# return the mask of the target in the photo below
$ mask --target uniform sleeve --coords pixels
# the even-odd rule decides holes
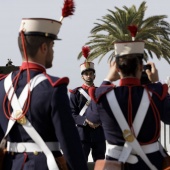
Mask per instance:
[[[67,93],[67,87],[64,85],[59,85],[61,86],[56,87],[53,94],[52,99],[51,105],[52,107],[52,117],[53,125],[55,129],[56,135],[58,139],[67,162],[70,167],[71,170],[88,170],[87,166],[80,141],[78,132],[76,128],[75,123],[71,114],[71,111],[69,103],[69,99]]]
[[[101,86],[104,85],[112,85],[112,81],[111,83],[110,81],[105,79],[102,83]]]
[[[77,98],[76,94],[71,93],[70,96],[70,102],[71,112],[75,122],[77,125],[81,125],[84,126],[85,125],[85,121],[86,117],[82,116],[79,115],[80,111],[81,111],[79,107],[79,103],[80,103]]]
[[[112,85],[112,82],[106,79],[104,79],[101,85]]]
[[[100,119],[98,110],[97,109],[97,104],[92,100],[90,104],[85,113],[85,115],[87,119],[88,120],[92,122],[98,124],[96,123],[100,123]]]
[[[165,99],[164,98],[163,110],[163,114],[161,116],[161,120],[166,124],[170,124],[170,97],[169,93]]]

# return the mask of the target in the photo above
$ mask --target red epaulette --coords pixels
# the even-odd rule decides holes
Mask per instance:
[[[69,78],[67,77],[59,78],[57,81],[53,82],[50,76],[46,75],[47,78],[52,86],[55,87],[59,85],[64,84],[68,85],[69,83]]]
[[[79,88],[80,88],[82,87],[78,87],[74,89],[69,89],[69,92],[75,94]]]
[[[161,98],[162,101],[167,95],[168,91],[168,85],[167,84],[163,84],[163,92]]]
[[[88,91],[89,95],[90,95],[91,99],[97,103],[101,97],[103,95],[110,91],[115,87],[117,86],[114,85],[103,85],[99,88],[103,88],[104,86],[105,90],[104,91],[100,91],[100,94],[96,96],[96,92],[95,94],[96,88],[94,87],[90,87]],[[108,88],[105,88],[106,87]]]
[[[69,89],[68,91],[71,93],[74,93],[74,90]]]
[[[160,100],[162,100],[167,96],[168,92],[168,85],[166,84],[162,84],[162,95],[161,95],[156,92],[152,90],[148,90],[150,91],[156,95]]]

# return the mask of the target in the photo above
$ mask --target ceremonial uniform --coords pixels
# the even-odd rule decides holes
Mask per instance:
[[[88,170],[87,166],[81,145],[78,132],[75,126],[74,120],[71,115],[71,111],[67,91],[67,86],[70,80],[66,77],[62,78],[51,76],[46,73],[46,68],[50,68],[52,66],[53,54],[53,45],[59,31],[61,24],[61,22],[55,20],[40,18],[24,18],[22,20],[19,32],[18,43],[22,56],[23,62],[19,70],[11,73],[5,77],[1,77],[0,86],[1,91],[0,98],[0,140],[7,140],[6,148],[7,152],[4,158],[3,167],[4,170],[59,170],[60,168],[68,170]],[[2,142],[0,146],[4,146]]]
[[[81,146],[79,140],[79,136],[75,127],[74,121],[71,115],[68,96],[67,95],[67,90],[68,78],[61,78],[49,76],[49,78],[43,81],[34,88],[31,95],[31,102],[29,110],[26,116],[36,130],[41,136],[45,142],[59,142],[65,158],[71,170],[76,170],[85,169],[87,170],[87,166],[84,161],[84,156],[81,151]],[[45,156],[43,152],[39,152],[36,156],[36,152],[26,152],[24,151],[20,153],[8,152],[5,158],[4,167],[5,170],[9,170],[13,169],[19,170],[23,168],[25,170],[38,170],[36,169],[46,170],[48,169]],[[12,142],[21,143],[30,143],[34,142],[31,138],[19,123],[15,123],[9,134],[8,141]],[[0,121],[1,131],[0,135],[2,139],[6,131],[8,123],[8,120],[5,116],[3,110],[3,101],[5,93],[4,88],[4,79],[0,81],[1,96],[0,97],[1,105],[0,109],[1,117]],[[20,69],[24,71],[20,75],[19,85],[17,88],[16,94],[18,97],[26,84],[27,80],[26,71],[26,65],[24,62]],[[45,73],[45,69],[35,63],[30,63],[30,70],[31,78],[43,72]],[[61,156],[60,150],[52,152],[55,157]],[[13,72],[12,77],[16,77],[15,76],[17,72]]]
[[[92,128],[87,124],[85,120],[86,118],[85,111],[87,108],[91,100],[91,99],[88,93],[89,86],[83,84],[82,87],[78,87],[72,90],[70,90],[70,103],[72,115],[75,121],[79,134],[82,145],[85,155],[87,162],[88,160],[88,156],[91,150],[92,157],[94,161],[98,160],[99,159],[104,159],[105,157],[105,150],[106,148],[105,139],[102,127],[101,125],[96,128]],[[81,71],[87,70],[87,68],[83,68]]]
[[[157,170],[161,170],[162,166],[163,158],[167,155],[159,142],[160,130],[160,123],[161,119],[164,123],[170,124],[170,97],[167,93],[167,85],[159,83],[153,83],[146,85],[141,85],[139,78],[130,76],[132,77],[125,77],[120,79],[119,86],[115,86],[108,81],[104,81],[100,87],[96,89],[91,88],[89,91],[90,95],[93,99],[90,105],[86,111],[86,115],[87,119],[95,123],[101,122],[103,127],[106,139],[108,143],[106,151],[106,160],[117,160],[125,164],[125,170]],[[115,51],[119,51],[119,55],[123,54],[122,58],[126,55],[131,54],[142,53],[143,49],[143,45],[141,41],[138,45],[134,50],[138,49],[138,51],[133,52],[133,42],[119,44],[124,48],[120,50],[118,46]],[[124,63],[124,60],[119,60]],[[141,52],[139,51],[141,46]]]
[[[109,91],[114,90],[116,97],[124,115],[127,121],[130,116],[133,121],[140,103],[141,99],[144,89],[144,87],[140,85],[139,79],[126,78],[128,79],[122,79],[119,87],[113,87],[113,85],[105,85],[110,83],[108,82],[103,82],[103,86],[96,89],[95,96],[95,101],[97,101],[97,105],[93,100],[87,111],[86,116],[89,120],[95,123],[101,121],[103,129],[104,129],[105,137],[108,143],[112,145],[119,146],[123,146],[125,141],[123,137],[122,132],[111,110],[107,100],[106,95]],[[139,134],[137,138],[141,145],[146,145],[157,142],[159,137],[160,127],[160,120],[166,123],[170,124],[170,113],[169,115],[170,97],[166,97],[167,89],[166,85],[158,84],[151,84],[147,86],[149,92],[153,92],[152,100],[155,106],[151,105],[150,105],[148,110],[146,116]],[[154,152],[147,155],[154,165],[159,169],[161,169],[163,157],[159,150]],[[128,163],[126,168],[133,169],[150,170],[147,166],[138,155],[138,162],[134,164]],[[131,93],[132,114],[128,116],[128,98]],[[158,111],[157,110],[155,114],[152,109],[152,108],[156,106]],[[108,156],[106,152],[107,159],[112,160],[114,159]],[[93,109],[93,114],[90,113]],[[95,115],[94,113],[99,113]]]

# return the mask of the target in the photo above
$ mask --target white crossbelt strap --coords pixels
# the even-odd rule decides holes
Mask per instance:
[[[80,116],[84,116],[83,115],[85,112],[88,106],[88,104],[91,100],[90,96],[81,88],[78,89],[81,94],[83,94],[83,95],[87,100],[87,102],[81,110],[79,114]]]
[[[20,111],[21,111],[22,114],[22,109],[26,100],[28,93],[27,94],[29,86],[31,83],[30,90],[31,90],[42,81],[46,79],[45,75],[44,74],[40,74],[34,77],[30,82],[30,84],[28,83],[24,88],[18,100],[17,97],[15,93],[14,94],[14,89],[15,88],[11,87],[12,83],[12,74],[11,74],[5,79],[4,84],[6,93],[8,93],[8,99],[11,100],[11,105],[13,109],[12,117],[15,117],[17,112]],[[52,153],[45,143],[41,137],[34,128],[28,120],[27,118],[26,120],[26,124],[22,125],[23,127],[30,136],[38,146],[39,146],[46,156],[47,160],[47,163],[49,170],[59,170],[58,166],[57,166],[56,162]],[[7,131],[5,135],[7,135],[15,122],[15,120],[11,119],[10,119],[8,124]],[[11,99],[12,96],[12,101]]]
[[[107,94],[106,96],[111,109],[123,133],[125,131],[131,132],[131,131],[127,122],[123,114],[119,105],[116,97],[115,94],[114,90],[113,90],[108,93]],[[125,148],[131,148],[126,150],[128,151],[123,154],[122,157],[125,156],[125,158],[128,158],[133,148],[136,152],[150,168],[152,170],[157,170],[157,168],[153,165],[151,163],[142,149],[140,145],[136,139],[135,137],[131,142],[126,141],[124,147]],[[146,96],[144,99],[145,93],[145,89],[142,98],[141,103],[143,102],[142,100],[146,101]],[[141,127],[139,127],[137,131],[139,134],[139,131]],[[127,136],[129,135],[129,136],[133,134],[128,133]],[[142,112],[141,116],[143,114],[147,114]],[[139,120],[139,118],[136,118],[136,120]],[[136,126],[142,126],[140,125],[136,124],[138,125]],[[142,123],[144,122],[141,119]],[[149,100],[148,103],[150,103]],[[136,128],[135,126],[134,130]],[[124,159],[123,157],[122,161]],[[137,115],[140,113],[136,114]],[[143,118],[144,119],[145,115]],[[148,107],[147,108],[148,110]],[[139,112],[139,109],[138,110]]]
[[[144,89],[142,97],[140,104],[138,108],[138,110],[134,119],[133,124],[135,136],[137,137],[139,133],[144,120],[148,109],[150,104],[150,102],[148,96],[147,91]],[[150,96],[152,96],[152,93],[150,93]]]
[[[13,109],[13,110],[12,116],[15,116],[16,111],[21,110],[23,110],[20,108],[22,108],[24,104],[27,97],[27,95],[24,95],[27,93],[28,89],[28,84],[25,86],[22,92],[19,97],[20,103],[17,102],[17,104],[14,102],[18,100],[16,94],[14,94],[14,96],[13,94],[14,90],[15,89],[11,86],[12,84],[11,78],[12,74],[11,72],[6,78],[4,82],[4,87],[7,94],[8,91],[8,99],[11,100],[12,95],[13,95],[13,100],[11,101],[11,105]],[[42,74],[38,74],[38,75],[34,77],[34,78],[30,80],[31,85],[30,87],[30,91],[32,91],[34,87],[35,87],[41,82],[46,79],[48,79]],[[15,120],[11,119],[10,118],[5,136],[8,134],[12,127],[15,122]]]
[[[35,130],[31,124],[28,120],[28,118],[26,124],[23,125],[23,127],[25,130],[35,142],[35,143],[39,144],[38,145],[42,150],[46,156],[47,159],[47,163],[49,170],[59,170],[58,166],[57,165],[54,157],[52,153],[49,148],[48,148],[46,144],[42,139],[40,135]]]
[[[108,143],[107,145],[106,154],[107,155],[116,159],[119,159],[122,152],[124,146],[120,146],[114,145]],[[160,150],[159,142],[157,142],[150,144],[146,145],[142,145],[141,147],[145,154],[147,154],[155,152]],[[136,154],[136,152],[132,150],[132,152],[129,156],[126,162],[132,164],[134,164],[138,162],[138,160],[135,154]]]
[[[135,136],[137,137],[139,133],[145,117],[149,106],[150,104],[150,102],[148,96],[147,91],[144,89],[140,104],[137,111],[136,115],[133,122],[133,128]],[[120,162],[126,162],[126,159],[128,159],[128,155],[131,153],[132,147],[130,146],[127,147],[128,144],[126,143],[125,142],[124,147],[120,156],[119,159]],[[149,94],[152,95],[152,93]],[[115,102],[114,104],[116,104]],[[116,96],[115,97],[116,99]]]

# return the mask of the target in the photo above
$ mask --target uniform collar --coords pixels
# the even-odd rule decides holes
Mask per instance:
[[[140,79],[132,77],[127,77],[129,78],[124,78],[120,80],[119,85],[120,86],[128,86],[141,85]]]
[[[91,87],[94,87],[94,83],[92,86],[90,86],[83,84],[82,87],[83,89],[87,90]]]
[[[41,71],[42,72],[46,72],[46,70],[44,66],[40,64],[33,62],[23,62],[21,66],[20,65],[20,70],[26,70],[28,68],[34,70]]]

